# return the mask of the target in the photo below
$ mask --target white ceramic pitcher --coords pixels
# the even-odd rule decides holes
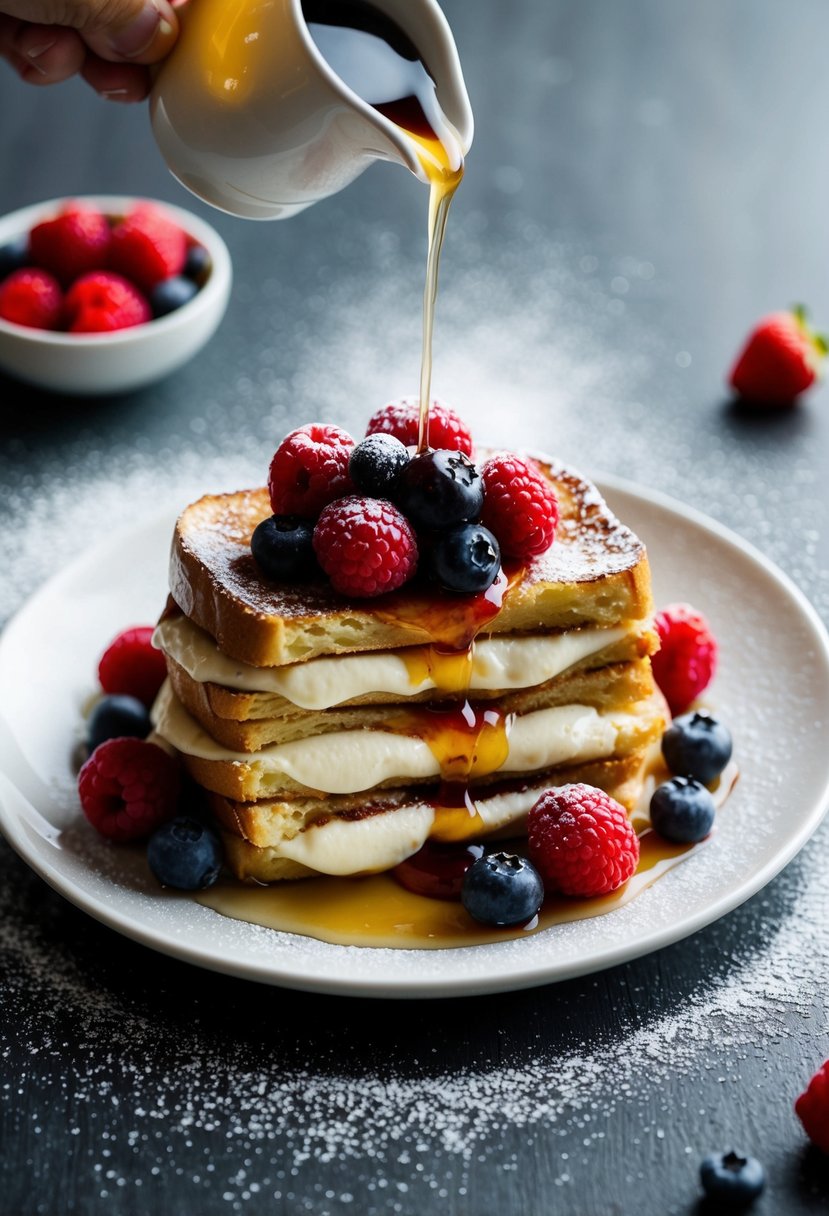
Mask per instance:
[[[342,189],[376,159],[402,163],[423,181],[427,180],[414,140],[355,93],[332,70],[314,43],[303,17],[301,0],[191,0],[178,10],[181,20],[180,40],[158,74],[150,101],[154,134],[169,167],[182,184],[207,203],[234,215],[254,219],[285,218]],[[372,0],[373,6],[394,21],[417,48],[435,82],[437,99],[465,155],[472,140],[473,120],[456,48],[448,23],[435,0]]]

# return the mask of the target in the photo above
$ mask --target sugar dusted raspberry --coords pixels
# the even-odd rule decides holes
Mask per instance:
[[[374,413],[368,423],[366,434],[385,433],[393,435],[407,446],[416,446],[418,442],[420,403],[414,398],[404,398],[398,402],[389,403]],[[438,400],[430,403],[428,441],[430,448],[459,451],[471,457],[473,450],[473,441],[468,427],[455,411]]]
[[[100,333],[111,332],[145,323],[151,319],[152,315],[149,303],[137,288],[120,275],[105,271],[96,271],[84,275],[77,279],[66,295],[64,307],[69,331],[75,333]]]
[[[718,651],[717,643],[704,616],[688,604],[675,602],[658,612],[655,618],[655,626],[660,639],[660,649],[651,659],[654,677],[674,715],[681,713],[706,689],[715,674]]]
[[[23,326],[53,330],[58,328],[62,320],[63,295],[59,284],[55,277],[46,271],[22,267],[8,276],[0,285],[0,315],[3,319]]]
[[[100,661],[98,671],[99,680],[104,692],[111,694],[123,694],[135,697],[147,706],[151,706],[167,674],[166,665],[163,653],[152,646],[151,642],[153,627],[132,627],[120,633],[107,648]]]
[[[636,869],[639,857],[639,842],[623,807],[601,789],[579,783],[548,789],[531,808],[528,818],[529,856],[543,878],[547,890],[573,896],[592,897],[611,893],[627,882]]]
[[[285,437],[278,447],[270,465],[269,480],[270,501],[274,515],[293,515],[301,517],[316,518],[324,507],[336,499],[351,493],[353,488],[348,471],[349,460],[354,444],[352,437],[342,429],[328,424],[310,424],[299,428]]]
[[[109,263],[112,268],[138,285],[143,291],[149,292],[159,281],[181,273],[187,258],[188,243],[186,234],[162,209],[150,204],[140,204],[124,219],[113,227]]]
[[[112,233],[109,221],[99,210],[69,202],[57,216],[34,226],[30,233],[29,246],[32,263],[49,271],[67,288],[80,275],[107,266]]]
[[[415,574],[418,554],[415,536],[409,523],[399,510],[386,500],[349,496],[327,506],[321,514],[314,533],[313,544],[319,562],[339,594],[362,598],[373,597],[397,589]]]
[[[806,1089],[795,1102],[795,1111],[810,1140],[823,1152],[829,1154],[829,1060],[827,1060],[812,1077]]]
[[[559,517],[558,501],[549,483],[534,464],[511,453],[500,453],[487,461],[482,468],[485,494],[482,521],[497,538],[504,556],[526,560],[547,550],[553,542]]]
[[[179,767],[167,752],[155,744],[133,738],[115,738],[102,743],[92,754],[80,770],[78,787],[83,813],[100,834],[117,843],[124,843],[145,838],[176,813],[180,786]]]

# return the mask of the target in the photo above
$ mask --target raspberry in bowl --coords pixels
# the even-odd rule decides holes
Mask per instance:
[[[97,196],[52,200],[22,209],[0,218],[0,370],[38,387],[69,394],[108,394],[136,390],[175,371],[196,354],[214,333],[227,307],[232,279],[230,256],[223,240],[207,222],[180,208],[153,200],[115,196]]]

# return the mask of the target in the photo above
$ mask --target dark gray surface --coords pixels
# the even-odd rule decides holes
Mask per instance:
[[[792,866],[751,902],[685,943],[596,977],[514,996],[413,1006],[315,998],[235,982],[160,958],[100,927],[52,893],[3,847],[3,931],[6,1034],[0,1107],[3,1165],[2,1212],[263,1212],[655,1214],[697,1212],[696,1162],[708,1149],[741,1143],[767,1163],[770,1192],[754,1209],[765,1216],[826,1211],[827,1165],[807,1151],[790,1103],[829,1048],[824,998],[829,960],[823,829]],[[829,459],[825,389],[794,412],[757,417],[728,405],[721,380],[737,345],[757,315],[802,299],[829,324],[826,10],[817,2],[593,0],[584,4],[447,0],[476,114],[477,138],[450,224],[439,309],[435,385],[488,439],[548,448],[593,473],[608,471],[666,490],[736,529],[778,562],[829,617],[826,481]],[[357,430],[372,408],[416,384],[425,194],[403,171],[379,165],[342,195],[282,225],[252,225],[210,213],[235,258],[236,284],[228,318],[206,353],[166,383],[121,401],[67,401],[0,380],[6,427],[2,446],[4,614],[94,535],[102,491],[116,523],[203,476],[213,489],[261,479],[274,445],[288,427],[323,415]],[[29,89],[0,75],[0,211],[59,194],[137,192],[192,205],[163,168],[143,112],[107,106],[74,83],[46,93]]]

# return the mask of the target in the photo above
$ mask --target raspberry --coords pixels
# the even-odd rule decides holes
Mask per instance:
[[[117,738],[101,743],[79,771],[78,787],[83,813],[100,834],[118,843],[123,843],[145,838],[176,813],[180,782],[179,767],[168,753],[155,744],[133,738]]]
[[[636,869],[639,857],[639,842],[623,807],[602,790],[581,783],[566,785],[546,791],[533,806],[528,815],[529,854],[549,890],[575,896],[593,897],[611,893],[627,882]]]
[[[48,272],[36,269],[22,268],[9,275],[0,285],[0,317],[20,325],[51,330],[58,329],[62,318],[63,297],[59,282]]]
[[[683,712],[710,683],[715,673],[718,649],[716,641],[704,616],[687,604],[677,603],[666,607],[655,616],[655,626],[661,642],[660,649],[651,659],[654,678],[666,699],[673,715]]]
[[[795,1111],[812,1143],[825,1153],[829,1153],[829,1060],[827,1060],[812,1077],[806,1089],[795,1102]]]
[[[420,403],[414,398],[404,398],[400,401],[387,404],[372,415],[367,426],[366,435],[377,433],[386,433],[394,436],[407,446],[416,446],[418,442]],[[429,412],[428,443],[431,448],[445,450],[460,451],[471,457],[473,450],[472,436],[467,426],[454,410],[435,399],[430,405]]]
[[[398,509],[386,500],[349,496],[331,504],[323,510],[314,532],[313,543],[318,560],[337,591],[344,595],[366,598],[375,596],[397,589],[414,575],[417,564],[417,546],[414,534],[408,522]]]
[[[316,519],[322,509],[334,500],[350,493],[353,488],[348,472],[349,458],[355,442],[349,434],[336,426],[325,424],[310,424],[293,431],[281,442],[271,462],[269,474],[270,501],[274,515],[292,515]]]
[[[164,654],[151,645],[153,627],[132,627],[120,633],[107,648],[100,660],[98,671],[100,684],[106,693],[131,695],[147,706],[151,706],[167,674]]]
[[[148,322],[152,315],[148,302],[135,286],[119,275],[103,270],[84,275],[77,279],[65,297],[65,311],[69,331],[76,333],[111,332]]]
[[[54,218],[32,227],[29,238],[30,257],[33,263],[52,273],[66,288],[81,274],[106,266],[112,235],[111,227],[106,217],[99,211],[70,203]]]
[[[113,228],[109,262],[112,268],[137,284],[143,291],[148,292],[161,280],[182,273],[187,256],[187,237],[181,228],[159,209],[148,204],[141,204]]]
[[[485,493],[482,521],[498,539],[503,555],[522,560],[526,560],[547,550],[553,542],[559,517],[558,503],[552,488],[536,467],[512,453],[502,453],[493,457],[484,464],[482,471]]]

